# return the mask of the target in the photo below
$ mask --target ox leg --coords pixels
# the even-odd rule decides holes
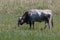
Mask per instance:
[[[52,25],[51,18],[49,20],[49,29],[51,29]]]
[[[31,21],[30,24],[29,23],[30,26],[30,30],[32,25],[31,23]]]
[[[52,14],[49,19],[49,22],[50,30],[53,26],[53,19]]]
[[[50,27],[49,20],[47,20],[45,21],[45,25],[44,29],[46,29],[46,27],[49,27],[50,30]]]
[[[33,30],[34,28],[34,22],[30,22],[30,30],[33,25]]]
[[[33,23],[33,30],[34,28],[34,21]]]
[[[44,29],[46,29],[47,23],[45,23],[45,25]]]
[[[48,28],[49,27],[50,30],[51,28],[50,24],[51,26],[51,24],[49,20],[46,24]]]
[[[50,18],[45,21],[45,25],[44,29],[46,29],[46,27],[49,27],[50,30],[52,26],[51,19]]]
[[[44,29],[46,29],[47,26],[48,28],[48,21],[45,21],[45,25]]]
[[[46,23],[47,27],[49,27],[50,30],[52,26],[50,18]]]

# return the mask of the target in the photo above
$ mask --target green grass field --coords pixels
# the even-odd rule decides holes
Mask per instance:
[[[22,1],[22,3],[21,3],[21,0],[0,0],[0,40],[60,40],[60,14],[59,14],[60,13],[58,9],[59,9],[59,3],[60,1],[59,2],[55,0],[52,2],[52,5],[49,5],[47,1],[45,3],[43,3],[43,0],[41,1],[41,0],[35,1],[31,3],[32,0],[31,1],[25,0],[25,3],[24,0]],[[51,30],[48,29],[48,27],[45,30],[39,30],[44,27],[44,22],[40,23],[36,22],[35,25],[34,29],[32,29],[31,30],[29,29],[29,25],[25,24],[19,27],[17,26],[17,20],[18,20],[18,17],[22,16],[26,10],[28,10],[28,9],[50,9],[54,11],[54,13],[53,13],[53,22],[54,22],[54,27]],[[56,10],[58,10],[57,13],[55,14]],[[55,6],[57,6],[56,9]],[[58,4],[58,7],[57,4]],[[56,2],[56,3],[55,2]],[[30,4],[29,3],[30,3]],[[46,4],[45,3],[46,3]],[[47,4],[47,5],[46,4]],[[54,4],[55,4],[55,5]],[[49,7],[48,7],[49,6]],[[52,6],[52,7],[51,7]]]

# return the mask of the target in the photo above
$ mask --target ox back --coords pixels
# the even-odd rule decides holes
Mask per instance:
[[[25,18],[26,20],[24,21],[30,21],[28,20],[39,22],[41,22],[48,19],[49,17],[50,19],[50,14],[46,13],[45,14],[42,10],[40,13],[40,10],[36,11],[37,10],[32,10],[25,12],[26,17],[25,15]]]

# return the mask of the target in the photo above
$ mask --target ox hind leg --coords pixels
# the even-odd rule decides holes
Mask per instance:
[[[49,28],[51,29],[53,26],[53,20],[52,16],[49,20]]]
[[[47,27],[49,27],[50,30],[53,26],[53,19],[51,15],[50,17],[45,20],[45,25],[44,29]]]
[[[50,30],[52,25],[51,23],[52,23],[50,18],[47,18],[45,21],[45,25],[44,29],[46,29],[47,26]]]
[[[47,20],[45,21],[45,25],[44,29],[47,29],[45,28],[49,26],[49,21]]]
[[[49,27],[50,30],[53,26],[53,18],[51,16],[49,19],[48,17],[45,21],[45,25],[44,29],[46,29],[46,27]]]

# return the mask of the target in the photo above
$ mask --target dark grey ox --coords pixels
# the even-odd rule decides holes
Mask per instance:
[[[45,21],[45,25],[44,29],[47,27],[49,27],[50,30],[52,26],[53,28],[53,22],[52,11],[50,10],[41,10],[34,9],[26,11],[22,17],[19,17],[18,22],[18,26],[24,24],[25,23],[30,25],[30,30],[33,25],[33,30],[34,28],[34,22],[40,22]]]

